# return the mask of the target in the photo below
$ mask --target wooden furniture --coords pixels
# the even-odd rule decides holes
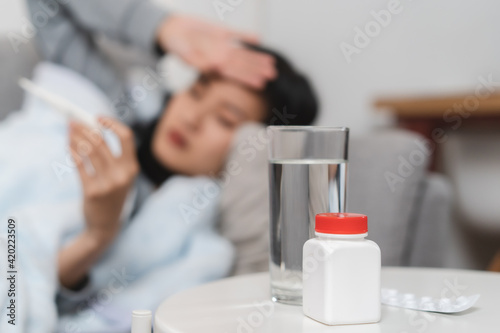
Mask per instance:
[[[439,144],[446,140],[446,133],[466,126],[468,127],[472,126],[489,127],[494,126],[500,128],[500,93],[495,93],[489,94],[487,89],[484,87],[468,94],[444,96],[434,96],[386,98],[380,98],[375,101],[374,106],[379,110],[385,110],[395,115],[398,127],[404,128],[418,133],[429,139],[435,148],[434,153],[434,158],[439,150]],[[431,165],[431,169],[435,169],[435,157]]]
[[[488,270],[491,271],[496,272],[500,272],[500,250],[499,250],[493,259],[489,266]]]

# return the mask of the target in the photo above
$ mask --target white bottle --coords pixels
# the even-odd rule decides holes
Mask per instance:
[[[373,323],[380,321],[381,313],[380,285],[381,255],[380,249],[377,244],[364,238],[368,235],[367,220],[366,215],[347,213],[326,213],[316,215],[316,222],[315,233],[317,237],[309,240],[304,244],[303,253],[303,308],[304,314],[313,319],[328,325],[356,324]]]
[[[134,310],[132,313],[131,333],[151,333],[152,312],[149,310]]]

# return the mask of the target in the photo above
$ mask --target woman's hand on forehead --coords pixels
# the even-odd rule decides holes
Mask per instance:
[[[158,30],[157,39],[160,46],[166,51],[175,53],[188,63],[204,73],[213,72],[259,90],[263,88],[268,80],[273,79],[276,75],[276,70],[274,66],[274,58],[270,55],[255,51],[242,46],[241,42],[252,44],[258,43],[258,39],[254,35],[239,32],[191,17],[178,15],[168,17]]]

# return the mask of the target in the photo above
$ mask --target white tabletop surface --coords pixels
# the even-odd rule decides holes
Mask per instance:
[[[413,332],[424,333],[455,333],[459,332],[476,333],[500,332],[500,273],[458,270],[407,268],[382,268],[382,288],[396,288],[402,292],[413,293],[418,296],[447,297],[451,298],[455,296],[481,294],[480,298],[473,308],[458,314],[443,314],[423,312],[386,306],[382,306],[382,318],[380,323],[365,325],[327,326],[302,315],[302,307],[275,303],[270,300],[269,275],[265,273],[241,276],[220,280],[181,292],[167,299],[160,305],[155,314],[155,333],[200,333],[216,333],[233,332],[237,333],[278,332],[293,333],[297,332],[373,333],[386,332],[409,333]]]

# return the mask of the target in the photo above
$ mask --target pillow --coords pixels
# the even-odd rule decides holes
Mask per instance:
[[[36,84],[49,91],[88,111],[89,113],[94,114],[113,116],[113,107],[107,96],[92,82],[80,74],[68,68],[48,62],[42,62],[38,64],[34,70],[32,79]],[[25,96],[22,109],[30,109],[41,101],[38,98],[29,94],[25,94]]]
[[[219,231],[224,237],[232,242],[236,250],[236,260],[233,267],[232,275],[246,274],[268,270],[269,244],[269,210],[268,187],[268,170],[266,134],[265,126],[261,124],[248,124],[239,129],[231,149],[222,178],[222,189],[220,205],[220,212]]]

